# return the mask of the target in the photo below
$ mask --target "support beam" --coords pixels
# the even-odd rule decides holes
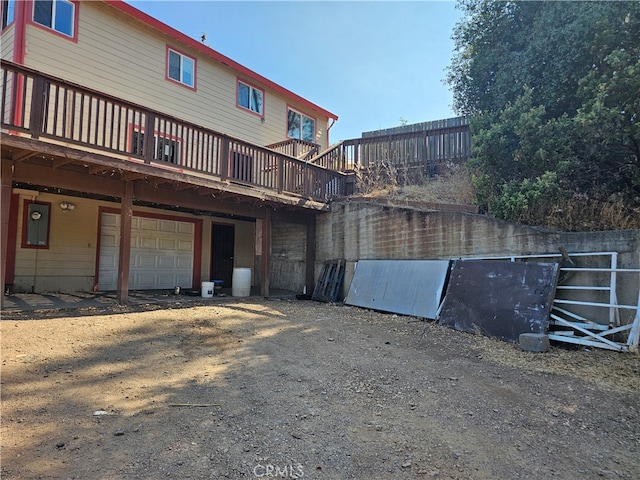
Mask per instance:
[[[316,216],[309,216],[306,231],[306,252],[305,267],[306,279],[305,277],[306,294],[310,295],[313,293],[315,285],[315,260],[316,234],[315,230],[316,226]]]
[[[120,247],[119,252],[118,279],[118,302],[123,305],[128,304],[129,276],[130,268],[131,234],[133,211],[133,182],[123,182],[123,191],[121,203]]]
[[[139,173],[135,172],[121,172],[122,179],[128,182],[131,182],[138,179],[145,178],[146,174]]]
[[[54,170],[48,167],[25,163],[20,163],[15,166],[13,178],[14,182],[19,182],[85,192],[92,194],[119,197],[121,189],[122,181],[112,177],[104,177],[63,170]],[[209,211],[213,213],[218,213],[257,218],[261,218],[264,210],[256,207],[251,203],[247,202],[243,203],[234,202],[230,200],[211,199],[187,190],[179,192],[169,188],[158,188],[140,181],[135,183],[135,197],[137,201],[156,203],[160,205],[179,205],[183,207]],[[209,190],[213,194],[219,194],[214,190]]]
[[[267,207],[265,210],[265,217],[262,221],[262,242],[261,275],[262,276],[260,284],[261,296],[268,297],[270,293],[269,291],[270,287],[270,267],[271,245],[271,208]]]
[[[73,162],[73,160],[66,158],[57,158],[53,160],[52,166],[54,170],[61,167],[65,165]]]
[[[195,185],[188,184],[184,183],[177,183],[173,185],[172,184],[172,188],[179,191],[191,189],[195,189],[199,188]]]
[[[180,172],[172,171],[153,165],[149,165],[136,162],[118,155],[107,155],[75,149],[59,145],[3,133],[0,136],[3,152],[7,149],[15,148],[34,151],[43,156],[56,158],[61,157],[87,166],[100,165],[106,170],[124,171],[141,173],[150,178],[154,177],[163,178],[170,182],[190,184],[196,187],[210,188],[215,195],[219,192],[232,195],[243,202],[257,201],[261,203],[273,202],[281,207],[290,206],[299,209],[303,208],[318,211],[328,211],[330,206],[326,203],[307,199],[303,200],[297,197],[286,194],[279,195],[272,189],[259,187],[247,188],[246,186],[227,182],[223,172],[221,172],[222,178],[211,175],[196,175],[189,172]],[[49,185],[60,188],[57,181],[60,170],[53,175],[53,169],[49,168],[41,185]],[[223,167],[228,169],[227,162],[223,162]],[[100,182],[108,179],[96,177]],[[20,162],[17,167],[26,164],[26,162]],[[96,167],[97,171],[102,168]]]
[[[39,154],[37,152],[27,151],[21,151],[20,153],[16,152],[13,156],[12,154],[12,159],[16,162],[20,162],[28,160],[31,158],[35,157]]]
[[[107,167],[100,165],[96,165],[88,168],[88,170],[89,174],[93,175],[101,173],[106,171],[110,169]]]
[[[2,161],[1,169],[0,188],[0,203],[1,207],[0,214],[1,221],[0,246],[1,263],[0,284],[2,291],[0,295],[0,306],[4,301],[4,290],[6,276],[7,256],[8,249],[10,208],[11,201],[13,174],[13,163],[9,161]]]
[[[149,186],[150,185],[154,187],[165,184],[170,183],[172,183],[172,180],[154,177],[148,179]]]

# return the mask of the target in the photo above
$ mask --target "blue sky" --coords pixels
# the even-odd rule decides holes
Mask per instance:
[[[361,132],[399,126],[402,118],[411,124],[454,116],[451,90],[442,82],[453,54],[452,31],[462,15],[453,1],[372,2],[312,1],[253,1],[127,0],[132,5],[197,40],[205,33],[208,46],[339,116],[330,133],[331,142],[360,137]]]

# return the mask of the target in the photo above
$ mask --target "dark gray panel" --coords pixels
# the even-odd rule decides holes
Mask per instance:
[[[426,318],[435,319],[437,311],[441,301],[450,262],[449,260],[359,260],[356,268],[345,303],[351,305],[378,310]]]
[[[316,283],[312,297],[313,300],[324,302],[334,302],[338,301],[343,280],[345,268],[345,259],[325,261],[320,277]]]
[[[478,333],[512,342],[518,342],[520,333],[532,333],[545,334],[548,327],[550,309],[554,296],[559,270],[558,264],[554,263],[495,261],[487,260],[456,260],[453,265],[442,309],[439,318],[439,324],[470,333]]]

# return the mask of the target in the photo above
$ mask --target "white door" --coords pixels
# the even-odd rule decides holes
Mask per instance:
[[[195,226],[193,223],[167,219],[143,217],[134,215],[132,221],[129,286],[131,290],[142,289],[169,289],[179,286],[186,288],[192,288]],[[102,213],[99,264],[99,291],[117,290],[117,284],[120,234],[120,214]]]

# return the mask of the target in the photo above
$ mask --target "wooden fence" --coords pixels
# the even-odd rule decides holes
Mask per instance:
[[[347,171],[362,167],[366,168],[382,163],[413,168],[422,168],[426,174],[432,175],[450,164],[463,164],[471,157],[471,139],[468,121],[463,118],[459,118],[404,127],[366,134],[361,138],[341,141],[312,159],[315,164],[341,171]]]

